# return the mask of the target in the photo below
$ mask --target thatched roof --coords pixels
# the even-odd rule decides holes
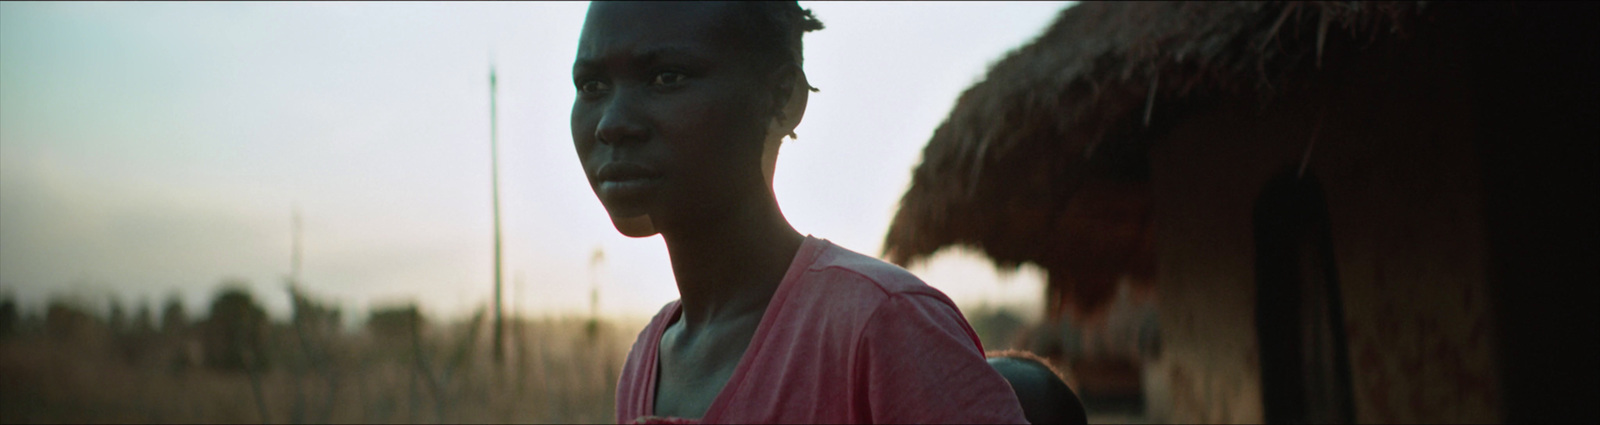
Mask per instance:
[[[1152,129],[1172,121],[1188,102],[1225,95],[1268,96],[1287,89],[1293,75],[1322,67],[1324,48],[1363,45],[1404,33],[1424,7],[1418,2],[1086,2],[1065,9],[1045,33],[993,65],[986,78],[963,93],[953,111],[931,138],[886,237],[885,256],[905,266],[947,246],[962,245],[979,249],[1004,268],[1032,262],[1057,272],[1075,262],[1073,257],[1112,245],[1121,250],[1133,249],[1145,225],[1118,212],[1143,205],[1138,196],[1103,195],[1091,205],[1073,205],[1072,199],[1086,188],[1139,184],[1148,178],[1142,150]],[[1102,226],[1091,223],[1097,216],[1117,225]]]

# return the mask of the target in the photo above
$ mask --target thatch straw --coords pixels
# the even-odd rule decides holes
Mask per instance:
[[[927,257],[946,246],[963,245],[980,249],[1003,268],[1030,262],[1050,268],[1066,265],[1070,241],[1060,220],[1074,194],[1090,180],[1118,174],[1103,158],[1128,149],[1147,127],[1169,122],[1181,111],[1170,106],[1221,95],[1269,95],[1284,90],[1288,77],[1305,68],[1309,58],[1320,69],[1325,45],[1363,45],[1404,32],[1424,8],[1421,2],[1087,2],[1065,9],[1046,32],[993,65],[985,80],[964,91],[947,120],[934,132],[886,237],[885,256],[902,266]]]

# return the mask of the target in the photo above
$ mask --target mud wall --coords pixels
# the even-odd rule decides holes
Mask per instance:
[[[1497,381],[1492,307],[1488,288],[1480,158],[1474,146],[1473,100],[1468,71],[1455,62],[1456,50],[1436,48],[1426,39],[1364,52],[1345,66],[1321,70],[1264,105],[1255,98],[1213,104],[1185,118],[1152,148],[1151,157],[1163,357],[1150,365],[1166,393],[1146,395],[1167,405],[1152,408],[1153,419],[1181,422],[1259,422],[1263,420],[1254,312],[1255,296],[1252,209],[1264,183],[1280,173],[1304,170],[1319,177],[1327,197],[1336,268],[1342,295],[1355,418],[1358,422],[1493,422],[1502,419]]]

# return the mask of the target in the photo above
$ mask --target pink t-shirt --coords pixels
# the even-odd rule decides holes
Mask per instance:
[[[653,417],[659,342],[664,329],[679,316],[679,301],[668,303],[641,332],[629,354],[618,383],[616,401],[618,422],[707,423],[1025,423],[1021,407],[1008,382],[987,364],[978,338],[949,298],[901,268],[808,236],[796,255],[769,304],[740,363],[703,417],[697,420]]]

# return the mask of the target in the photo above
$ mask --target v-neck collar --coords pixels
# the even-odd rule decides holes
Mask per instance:
[[[828,242],[807,234],[778,287],[774,292],[750,341],[734,370],[701,418],[692,420],[705,424],[707,418],[715,419],[721,415],[729,398],[736,394],[755,357],[760,350],[775,317],[782,309],[782,304],[794,283],[810,266]],[[654,329],[650,337],[645,360],[649,367],[646,385],[649,390],[644,398],[646,416],[655,416],[655,403],[658,390],[660,344],[665,329],[681,318],[681,300],[675,300],[669,306],[666,312],[669,318],[660,326]]]

